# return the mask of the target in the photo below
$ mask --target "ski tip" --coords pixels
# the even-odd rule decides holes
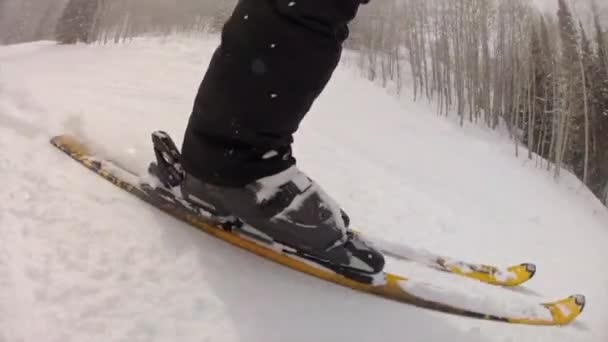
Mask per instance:
[[[520,266],[525,268],[528,273],[530,274],[530,278],[534,276],[536,274],[537,268],[535,264],[529,263],[523,263],[525,264],[521,264]]]
[[[586,296],[579,294],[573,295],[565,299],[552,303],[547,303],[543,305],[550,311],[554,321],[555,325],[566,325],[574,321],[583,311],[585,307],[586,303]]]
[[[586,305],[586,298],[584,295],[578,294],[571,296],[571,297],[580,308],[581,309],[579,309],[581,313],[583,312]]]
[[[537,267],[535,264],[531,263],[523,263],[518,266],[511,268],[510,271],[514,271],[519,272],[521,277],[526,279],[526,281],[529,280],[535,276],[537,271]]]
[[[50,143],[58,148],[71,154],[87,155],[89,151],[86,146],[79,140],[75,137],[70,135],[65,134],[63,135],[53,136],[55,137],[51,138]]]
[[[508,268],[506,274],[503,276],[506,279],[499,279],[503,277],[498,278],[496,282],[497,285],[510,286],[519,286],[533,278],[537,272],[537,268],[535,264],[529,263],[522,263],[522,264]]]
[[[67,134],[60,134],[62,135],[57,135],[52,137],[50,140],[51,143],[55,145],[58,144],[62,144],[66,142],[67,141],[72,141],[76,140],[75,137],[72,136]]]

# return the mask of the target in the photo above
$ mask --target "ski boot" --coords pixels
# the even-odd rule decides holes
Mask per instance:
[[[275,175],[260,179],[242,188],[222,187],[203,182],[188,174],[181,167],[179,151],[165,132],[154,132],[153,140],[157,163],[151,165],[150,172],[158,177],[166,188],[179,187],[183,199],[192,205],[196,206],[216,217],[236,217],[239,221],[269,237],[275,242],[288,247],[284,252],[313,261],[357,281],[371,282],[374,276],[384,269],[384,257],[348,229],[349,218],[333,199],[326,194],[323,189],[295,166]]]

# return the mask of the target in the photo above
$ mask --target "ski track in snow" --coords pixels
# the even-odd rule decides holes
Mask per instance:
[[[521,262],[536,262],[540,271],[522,290],[497,289],[412,264],[389,262],[389,270],[480,296],[499,295],[497,311],[517,309],[513,302],[556,300],[578,292],[588,296],[589,305],[576,324],[561,328],[518,326],[464,319],[377,299],[303,275],[228,246],[162,214],[104,182],[48,145],[50,135],[68,132],[84,137],[96,148],[134,171],[143,171],[152,157],[150,133],[158,128],[168,131],[180,143],[196,91],[217,41],[210,38],[173,37],[169,39],[141,38],[128,45],[60,46],[46,42],[0,47],[0,331],[0,341],[359,341],[424,341],[485,342],[556,341],[599,342],[607,340],[608,277],[603,268],[608,242],[608,212],[569,174],[558,184],[545,172],[526,159],[513,157],[513,145],[504,137],[477,127],[460,128],[453,120],[435,117],[432,105],[411,102],[407,92],[399,102],[380,88],[360,78],[346,60],[296,135],[295,154],[301,166],[346,208],[358,228],[370,234],[474,262],[485,262],[505,266]]]

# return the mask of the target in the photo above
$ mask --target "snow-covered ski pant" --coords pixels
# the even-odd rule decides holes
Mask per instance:
[[[301,121],[326,86],[340,59],[343,41],[348,37],[347,24],[355,17],[362,0],[240,0],[231,16],[224,26],[220,44],[213,57],[199,89],[185,135],[182,150],[184,167],[189,173],[205,182],[221,186],[240,187],[260,178],[285,170],[297,162],[291,153],[292,136],[297,130]]]

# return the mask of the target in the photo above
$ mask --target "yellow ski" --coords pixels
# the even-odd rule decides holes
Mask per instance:
[[[446,289],[405,277],[387,273],[380,274],[371,284],[358,282],[345,277],[312,262],[284,252],[278,243],[265,244],[232,231],[227,231],[207,220],[182,204],[179,200],[156,195],[152,186],[146,183],[138,176],[108,160],[98,157],[77,139],[66,135],[53,137],[51,143],[84,166],[118,187],[176,218],[185,222],[219,239],[284,266],[330,282],[387,299],[449,314],[478,319],[518,324],[552,326],[566,325],[572,322],[582,313],[586,301],[583,295],[575,295],[553,303],[541,303],[527,302],[520,305],[505,305],[498,300],[494,301],[490,298],[481,298],[471,293]]]
[[[503,269],[493,266],[469,263],[451,258],[440,256],[424,250],[414,248],[404,245],[369,237],[366,235],[362,235],[363,237],[386,255],[399,260],[410,261],[416,262],[430,267],[445,271],[493,285],[512,287],[520,285],[530,280],[536,274],[536,266],[530,263],[526,263],[510,267]]]
[[[536,266],[528,263],[510,267],[504,270],[493,266],[471,264],[452,260],[445,258],[437,258],[437,264],[441,267],[453,273],[466,277],[478,280],[489,284],[509,287],[518,286],[526,282],[532,278],[536,271]]]

